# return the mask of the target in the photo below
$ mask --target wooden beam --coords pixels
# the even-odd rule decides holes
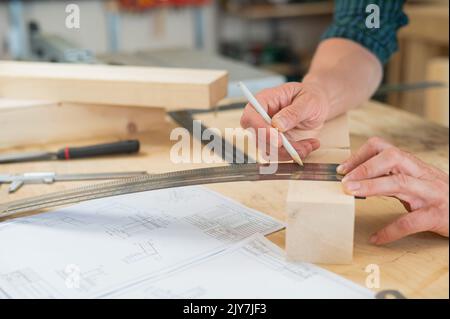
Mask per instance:
[[[427,65],[426,80],[433,82],[441,82],[445,84],[445,87],[439,88],[428,89],[425,94],[425,114],[428,119],[445,126],[449,128],[449,59],[448,58],[433,58]]]
[[[290,139],[297,141],[308,138],[316,138],[320,140],[321,145],[321,149],[334,148],[350,148],[350,140],[348,132],[348,129],[342,129],[344,128],[348,128],[348,119],[347,115],[341,115],[327,122],[320,130],[308,131],[294,129],[290,131],[287,134]]]
[[[404,28],[400,29],[399,34],[399,38],[408,38],[421,39],[427,42],[431,42],[448,47],[449,43],[449,8],[448,1],[445,3],[437,3],[409,4],[405,5],[404,9],[409,19],[409,24]],[[439,33],[435,31],[439,29]]]
[[[238,5],[233,5],[231,4],[227,6],[226,11],[231,14],[247,19],[262,19],[285,18],[295,17],[312,16],[331,15],[333,12],[334,5],[332,1],[324,1],[320,2],[314,3],[266,4]]]
[[[167,68],[139,67],[99,65],[62,64],[27,62],[10,62],[2,61],[0,65],[0,96],[9,98],[22,99],[41,99],[68,102],[151,107],[163,107],[169,110],[188,108],[209,108],[217,104],[227,93],[228,76],[226,71]]]
[[[70,103],[56,103],[35,101],[34,104],[25,100],[22,106],[16,101],[10,102],[0,100],[0,126],[2,130],[0,137],[0,149],[54,142],[76,141],[91,138],[108,138],[112,139],[133,137],[137,133],[154,130],[165,125],[165,110],[161,108],[147,108],[100,105],[89,105]]]
[[[299,261],[329,264],[346,264],[352,262],[355,207],[354,198],[344,193],[340,182],[318,181],[290,181],[286,204],[287,219],[286,242],[287,258],[292,261]],[[345,116],[330,123],[326,123],[321,133],[322,139],[327,141],[327,145],[312,153],[304,162],[323,163],[341,163],[350,156],[349,146],[342,147],[344,141],[349,139],[348,121]],[[346,136],[347,139],[336,138],[333,143],[333,136]]]

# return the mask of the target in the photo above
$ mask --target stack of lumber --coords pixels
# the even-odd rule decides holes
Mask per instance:
[[[2,61],[0,65],[0,106],[0,126],[10,134],[1,134],[0,147],[71,139],[114,134],[119,136],[132,134],[144,130],[148,127],[164,122],[164,111],[188,108],[206,109],[215,106],[227,93],[228,76],[226,71],[166,68],[65,64]]]

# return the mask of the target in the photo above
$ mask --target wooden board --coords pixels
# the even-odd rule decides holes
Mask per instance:
[[[449,298],[449,239],[431,233],[423,233],[414,235],[387,245],[377,246],[370,244],[369,239],[374,232],[406,213],[404,207],[395,198],[376,197],[356,201],[356,209],[353,263],[343,265],[321,265],[326,269],[364,287],[368,274],[365,270],[368,265],[379,265],[381,274],[380,287],[372,290],[396,289],[409,298]],[[351,111],[349,118],[352,151],[356,150],[371,136],[379,136],[430,163],[448,172],[449,129],[433,123],[411,114],[376,102],[369,102],[362,107]],[[136,135],[141,142],[141,153],[128,156],[116,156],[68,161],[54,161],[7,164],[1,166],[2,172],[19,173],[31,171],[54,171],[58,173],[82,173],[133,170],[146,170],[150,172],[165,172],[211,165],[175,164],[170,161],[170,149],[175,142],[169,140],[171,130],[177,125],[170,120],[164,128]],[[282,221],[286,221],[286,199],[289,184],[285,181],[268,181],[266,182],[247,182],[215,184],[208,187],[251,208],[262,212]],[[0,187],[0,202],[9,201],[94,183],[87,181],[83,182],[63,182],[50,185],[28,185],[15,194],[6,195],[6,187]],[[201,115],[205,123],[214,123],[216,127],[238,127],[241,114],[240,109],[224,113]],[[64,143],[38,144],[20,150],[27,151],[46,150],[51,151],[63,147]],[[285,245],[285,230],[268,236],[270,240],[284,249]],[[88,141],[73,144],[76,146],[106,142],[107,139],[92,138]],[[18,151],[11,148],[4,152]]]
[[[314,3],[301,3],[279,4],[263,4],[241,5],[237,5],[229,4],[226,9],[227,12],[246,19],[262,19],[285,18],[298,17],[311,16],[332,15],[334,6],[332,1],[321,1]]]
[[[334,182],[302,181],[290,181],[286,204],[287,216],[286,243],[287,258],[292,261],[301,261],[326,264],[348,264],[352,263],[353,249],[354,221],[355,215],[355,202],[353,198],[343,193],[340,183]]]
[[[427,75],[426,79],[427,81],[444,83],[447,86],[440,88],[435,88],[427,90],[425,96],[425,114],[428,119],[445,126],[449,127],[449,58],[434,58],[427,64]]]
[[[0,99],[0,126],[2,130],[0,137],[0,149],[53,142],[65,142],[76,141],[95,137],[100,138],[104,137],[110,139],[131,138],[137,134],[158,128],[164,127],[166,114],[163,108],[147,108],[100,105],[92,105],[69,103],[41,102],[37,101],[25,101],[22,105],[17,101],[8,102]]]
[[[320,130],[306,131],[295,129],[291,130],[287,135],[291,140],[297,141],[308,138],[316,138],[320,140],[321,145],[321,149],[334,148],[344,148],[348,149],[350,146],[350,139],[348,129],[341,129],[344,128],[348,128],[348,115],[342,115],[328,121]]]
[[[426,80],[426,67],[428,62],[435,57],[448,56],[449,38],[449,8],[448,1],[443,1],[439,3],[436,1],[418,1],[418,3],[414,3],[407,2],[404,6],[404,10],[409,19],[409,24],[398,31],[399,47],[398,53],[394,54],[388,65],[387,72],[387,83],[389,84],[421,82]],[[425,96],[426,90],[412,90],[414,91],[396,92],[390,93],[388,97],[389,103],[419,115],[424,115]]]
[[[210,108],[227,95],[227,71],[166,68],[140,67],[96,65],[61,64],[26,62],[8,62],[2,61],[0,65],[0,97],[23,99],[41,99],[67,102],[149,107],[163,107],[169,110],[188,108]]]
[[[286,248],[288,259],[295,261],[302,261],[326,264],[347,264],[352,262],[355,209],[355,203],[354,198],[344,193],[340,182],[305,181],[290,181],[286,202],[287,223],[286,236]],[[351,151],[339,149],[327,149],[315,154],[313,162],[325,163],[330,162],[337,163],[349,157]]]
[[[308,157],[308,162],[321,162],[333,163],[333,157],[327,157],[326,153],[330,150],[336,151],[336,156],[341,155],[337,160],[344,161],[347,153],[338,150],[340,149],[347,150],[350,146],[350,140],[348,130],[338,130],[342,127],[348,127],[348,116],[343,115],[331,120],[319,131],[297,131],[291,130],[288,135],[291,140],[299,140],[314,137],[319,139],[321,143],[321,148]],[[218,117],[210,114],[198,114],[194,117],[204,125],[210,128],[217,128],[222,134],[228,142],[237,145],[249,145],[244,141],[250,136],[240,135],[231,140],[225,133],[225,128],[234,128],[238,127],[239,123],[236,124],[236,111],[222,111]],[[260,162],[265,162],[261,155],[254,149],[247,147],[244,149],[240,149],[247,153],[252,159],[256,159]]]

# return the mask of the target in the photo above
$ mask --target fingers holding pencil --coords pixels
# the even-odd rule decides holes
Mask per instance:
[[[259,102],[242,82],[239,82],[239,85],[243,93],[248,100],[250,104],[262,118],[268,126],[272,127],[272,120],[266,111],[266,110]],[[286,151],[291,157],[292,159],[300,165],[304,165],[303,164],[302,160],[299,154],[282,132],[279,132],[281,143],[284,147]]]

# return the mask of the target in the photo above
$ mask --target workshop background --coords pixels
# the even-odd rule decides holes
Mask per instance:
[[[26,1],[0,1],[0,59],[43,60],[58,62],[126,64],[133,65],[155,65],[181,67],[209,67],[226,68],[230,73],[231,84],[238,80],[253,80],[254,89],[277,85],[286,80],[298,80],[304,75],[322,33],[332,19],[333,1],[319,0],[220,0],[175,0],[59,1],[55,0]],[[399,33],[400,49],[386,67],[384,83],[387,93],[377,95],[377,99],[423,116],[448,127],[449,94],[448,89],[449,68],[448,64],[449,16],[448,0],[408,1],[405,7],[411,23]],[[67,14],[65,10],[71,2],[80,6],[81,27],[72,29],[64,27]],[[254,66],[250,68],[233,63],[228,63],[229,59]],[[193,54],[192,50],[203,50],[202,54]],[[436,83],[444,83],[443,87],[436,88]],[[237,93],[230,89],[230,97]]]

